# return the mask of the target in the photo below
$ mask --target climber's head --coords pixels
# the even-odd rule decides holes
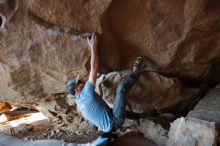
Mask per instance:
[[[77,76],[76,79],[70,80],[67,82],[67,89],[69,93],[73,95],[78,94],[81,92],[85,84],[85,82],[79,79],[79,76]]]

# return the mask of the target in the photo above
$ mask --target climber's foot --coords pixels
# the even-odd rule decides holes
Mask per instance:
[[[142,69],[141,68],[143,61],[143,57],[142,56],[138,56],[135,61],[134,63],[133,72],[138,72]]]

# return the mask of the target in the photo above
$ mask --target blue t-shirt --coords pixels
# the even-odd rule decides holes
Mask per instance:
[[[96,93],[94,88],[95,88],[91,83],[90,81],[87,81],[83,89],[80,93],[80,94],[76,96],[76,103],[79,109],[83,116],[95,125],[101,130],[105,132],[109,132],[113,128],[114,118],[114,117],[110,108],[109,107],[101,97]]]

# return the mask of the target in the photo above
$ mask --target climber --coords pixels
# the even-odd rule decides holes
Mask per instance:
[[[137,58],[134,64],[133,71],[124,78],[120,83],[117,88],[115,101],[112,110],[105,102],[100,95],[95,92],[95,87],[97,79],[97,75],[99,72],[99,57],[97,51],[97,46],[98,40],[96,35],[92,35],[92,39],[86,38],[89,45],[91,54],[91,58],[90,62],[91,68],[89,75],[89,80],[85,82],[79,79],[79,75],[75,80],[68,81],[67,86],[68,92],[73,95],[76,95],[76,103],[78,108],[84,117],[99,128],[101,130],[108,133],[116,130],[121,127],[124,122],[125,118],[125,98],[127,93],[131,88],[134,84],[137,79],[138,79],[140,72],[139,73],[143,60],[142,56]],[[98,140],[99,142],[108,137],[108,134],[105,134]],[[99,145],[105,145],[104,143]]]

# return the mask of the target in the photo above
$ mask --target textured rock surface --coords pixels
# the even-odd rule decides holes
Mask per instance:
[[[194,0],[196,1],[174,0],[163,1],[157,0],[139,0],[135,1],[131,0],[114,0],[106,12],[106,16],[103,22],[104,33],[102,39],[102,53],[106,59],[111,60],[118,57],[116,55],[108,57],[108,54],[112,54],[113,50],[108,48],[118,49],[116,53],[120,54],[120,58],[121,66],[129,66],[134,58],[139,54],[145,55],[154,62],[155,62],[162,72],[166,72],[187,79],[207,79],[212,73],[214,78],[219,78],[215,71],[219,71],[219,59],[220,51],[219,36],[220,20],[219,22],[220,15],[219,11],[220,3],[218,0]],[[105,64],[109,64],[105,60]]]
[[[171,127],[169,133],[169,137],[168,141],[167,146],[210,146],[216,146],[216,138],[215,123],[201,120],[193,118],[179,118],[171,124]]]
[[[109,5],[111,1],[112,0],[86,0],[80,1],[74,0],[68,1],[70,0],[46,0],[48,1],[40,0],[37,1],[33,0],[26,0],[27,4],[31,13],[33,13],[38,17],[54,25],[70,27],[83,32],[96,32],[101,33],[102,29],[100,24],[100,20],[103,13]]]
[[[17,10],[16,11],[11,19],[7,19],[7,24],[4,29],[1,29],[0,58],[0,73],[1,83],[0,87],[1,99],[13,103],[31,107],[35,107],[39,100],[53,93],[57,93],[65,91],[65,82],[75,74],[80,73],[82,77],[86,75],[87,72],[84,66],[88,58],[86,41],[77,35],[72,35],[73,32],[67,30],[71,34],[63,33],[55,28],[51,28],[49,24],[46,24],[29,11],[26,1],[19,1]],[[8,11],[4,11],[6,17]]]

